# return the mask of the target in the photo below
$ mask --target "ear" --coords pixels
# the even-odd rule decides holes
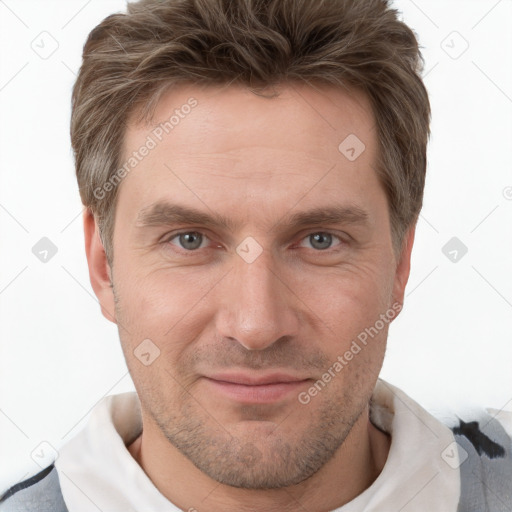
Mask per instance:
[[[416,222],[413,222],[405,236],[401,253],[396,267],[393,288],[393,303],[397,302],[403,306],[404,301],[404,294],[410,273],[410,264],[411,254],[415,236]]]
[[[85,246],[91,284],[100,304],[101,311],[105,318],[111,322],[116,323],[115,314],[115,306],[113,290],[111,282],[111,270],[107,260],[106,255],[99,233],[99,229],[95,218],[90,208],[85,208],[83,215],[84,234],[85,240]]]

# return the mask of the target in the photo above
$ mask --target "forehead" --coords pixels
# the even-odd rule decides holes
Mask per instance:
[[[161,142],[160,137],[172,138],[174,145],[182,151],[190,149],[189,153],[197,153],[197,143],[201,144],[201,152],[237,150],[242,143],[248,146],[264,139],[267,150],[289,148],[316,157],[320,153],[325,156],[330,150],[336,150],[332,155],[337,157],[338,143],[351,133],[371,144],[369,137],[373,135],[374,119],[368,98],[361,91],[324,85],[309,85],[289,82],[282,84],[266,93],[276,92],[274,97],[266,97],[253,93],[245,87],[237,85],[219,87],[188,84],[179,85],[163,94],[156,106],[150,124],[134,123],[135,112],[128,120],[125,136],[125,148],[131,147],[150,132]],[[320,141],[324,143],[319,147],[311,143]],[[236,134],[236,141],[231,140]]]
[[[263,193],[269,206],[274,202],[286,203],[315,201],[321,193],[326,199],[341,200],[345,194],[352,201],[354,194],[365,195],[370,203],[378,185],[375,170],[377,147],[374,119],[368,98],[359,91],[323,86],[291,83],[277,87],[278,96],[270,98],[259,96],[242,86],[206,87],[183,85],[169,91],[160,98],[150,124],[137,124],[130,118],[125,135],[122,159],[125,163],[144,146],[150,147],[122,182],[120,197],[125,196],[139,211],[158,200],[180,193],[210,200],[215,193],[218,205],[237,206],[233,199],[234,192],[239,202],[243,197],[245,206],[258,208]]]

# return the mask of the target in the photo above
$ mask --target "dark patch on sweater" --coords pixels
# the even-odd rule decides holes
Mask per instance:
[[[459,418],[460,425],[452,429],[455,435],[464,435],[472,444],[479,455],[485,454],[491,459],[505,457],[505,450],[503,446],[495,442],[480,430],[478,421],[474,421],[466,423]]]
[[[37,483],[48,475],[54,468],[53,462],[52,464],[35,475],[25,480],[14,485],[7,490],[0,498],[0,503],[4,502],[5,500],[19,491],[27,488]]]

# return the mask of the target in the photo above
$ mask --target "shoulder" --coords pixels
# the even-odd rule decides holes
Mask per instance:
[[[469,418],[463,418],[457,417],[457,424],[450,426],[453,433],[458,454],[458,460],[455,469],[460,469],[461,487],[461,510],[503,510],[504,503],[509,508],[512,504],[511,490],[512,486],[512,412],[499,411],[491,409],[485,409]]]
[[[0,511],[3,512],[68,512],[62,496],[58,474],[54,464],[51,465],[29,478],[12,486],[3,493],[0,497]]]

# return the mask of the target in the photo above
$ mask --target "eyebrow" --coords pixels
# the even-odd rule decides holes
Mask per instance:
[[[211,228],[222,227],[234,232],[240,224],[231,218],[215,213],[208,213],[186,206],[160,201],[142,209],[137,216],[136,227],[143,228],[156,227],[177,224],[188,224],[201,225]],[[348,205],[337,205],[314,208],[310,210],[296,213],[274,223],[271,229],[278,225],[288,228],[298,228],[308,226],[316,226],[326,224],[347,224],[368,227],[370,223],[370,216],[367,211],[355,204]]]

